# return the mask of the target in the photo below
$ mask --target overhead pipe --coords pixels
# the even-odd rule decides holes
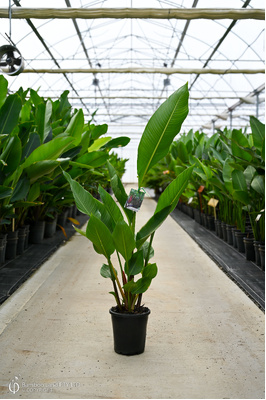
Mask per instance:
[[[78,18],[83,19],[109,18],[114,19],[130,18],[145,19],[182,19],[186,20],[197,19],[209,19],[213,20],[222,19],[231,19],[235,20],[246,19],[265,20],[265,11],[262,9],[231,9],[226,8],[222,9],[194,8],[169,8],[165,9],[147,8],[70,8],[22,8],[12,9],[12,19],[49,19],[53,18],[62,19],[74,19]],[[9,12],[7,8],[0,8],[0,18],[9,18]]]

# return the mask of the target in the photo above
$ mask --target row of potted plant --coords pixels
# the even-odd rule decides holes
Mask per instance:
[[[252,260],[264,268],[265,215],[264,209],[265,199],[265,125],[254,117],[250,117],[250,133],[245,130],[219,130],[210,137],[204,133],[190,131],[181,135],[172,145],[168,154],[149,174],[145,183],[148,186],[153,187],[158,194],[185,168],[194,165],[193,172],[186,190],[182,195],[180,207],[199,222],[208,224],[213,230],[216,226],[217,234],[232,245],[235,236],[239,252],[246,252],[247,259]],[[261,253],[261,257],[259,257],[258,249]]]
[[[27,242],[28,234],[30,242],[37,243],[43,240],[44,235],[49,236],[55,234],[56,226],[60,226],[64,232],[64,218],[74,204],[73,194],[68,183],[63,175],[63,171],[68,171],[72,178],[81,183],[95,196],[99,184],[108,189],[110,182],[106,165],[107,160],[111,161],[122,176],[125,169],[125,161],[109,151],[113,148],[126,145],[130,139],[126,137],[115,139],[108,137],[101,137],[107,133],[107,125],[96,125],[91,121],[85,123],[83,111],[72,108],[68,100],[68,91],[63,92],[59,99],[54,101],[40,97],[37,92],[31,89],[24,90],[20,88],[16,93],[9,94],[7,80],[0,74],[0,249],[2,253],[2,263],[4,258],[11,259],[23,251],[23,240]],[[30,233],[27,232],[30,225]]]

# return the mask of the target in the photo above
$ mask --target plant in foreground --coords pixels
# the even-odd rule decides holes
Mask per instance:
[[[119,207],[113,197],[99,185],[98,190],[101,200],[97,200],[67,173],[64,174],[71,187],[78,210],[90,216],[85,233],[75,227],[76,230],[91,241],[96,252],[105,256],[106,261],[101,268],[101,275],[105,278],[110,278],[113,285],[113,294],[120,312],[141,312],[142,306],[142,295],[149,287],[157,272],[157,264],[149,262],[154,254],[152,244],[155,232],[177,205],[180,196],[186,187],[192,172],[193,167],[187,168],[174,180],[169,184],[160,197],[153,215],[139,231],[135,233],[136,219],[136,213],[125,206],[128,196],[114,167],[107,161],[112,190],[120,206]],[[158,109],[150,119],[145,129],[139,144],[137,166],[139,192],[148,171],[166,155],[173,140],[180,130],[182,124],[188,113],[188,92],[187,83],[168,98]],[[112,257],[113,253],[117,255],[118,267],[115,266]]]

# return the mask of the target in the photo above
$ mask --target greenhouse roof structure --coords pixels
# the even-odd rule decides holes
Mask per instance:
[[[2,0],[0,10],[1,28],[0,46],[10,44],[9,38],[20,52],[24,60],[24,72],[15,76],[6,76],[9,83],[9,91],[14,92],[20,87],[38,89],[40,95],[46,98],[58,98],[64,90],[69,90],[69,100],[73,107],[82,108],[87,119],[93,118],[98,124],[107,123],[111,134],[126,134],[138,137],[152,114],[169,95],[187,82],[190,94],[189,114],[182,127],[184,131],[200,129],[211,133],[217,128],[239,128],[248,126],[250,114],[264,122],[265,87],[264,80],[264,0],[181,0],[177,1],[165,0],[56,0]]]

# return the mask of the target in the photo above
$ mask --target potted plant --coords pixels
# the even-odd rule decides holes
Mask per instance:
[[[150,310],[142,305],[142,294],[146,292],[157,273],[157,266],[155,262],[151,263],[150,260],[154,253],[152,244],[155,232],[177,205],[180,196],[188,183],[193,167],[187,168],[174,180],[168,186],[160,196],[154,214],[138,232],[135,231],[136,217],[136,211],[132,211],[128,205],[130,199],[124,188],[115,168],[107,161],[110,177],[110,183],[115,197],[119,203],[119,207],[113,197],[99,185],[98,190],[101,201],[92,196],[83,186],[71,178],[70,174],[64,171],[65,176],[70,185],[78,209],[90,217],[85,232],[75,227],[77,231],[89,239],[92,243],[96,252],[105,256],[106,261],[102,266],[100,272],[104,278],[109,278],[112,282],[113,289],[111,293],[114,297],[116,305],[110,309],[112,318],[114,338],[114,348],[117,353],[129,355],[138,354],[144,351],[147,321]],[[138,189],[135,194],[140,197],[142,191],[141,187],[147,172],[166,155],[173,140],[180,130],[182,124],[188,113],[188,92],[187,83],[168,98],[158,109],[150,119],[144,131],[138,147],[137,169],[138,173]],[[118,266],[115,266],[111,256],[116,252]]]

